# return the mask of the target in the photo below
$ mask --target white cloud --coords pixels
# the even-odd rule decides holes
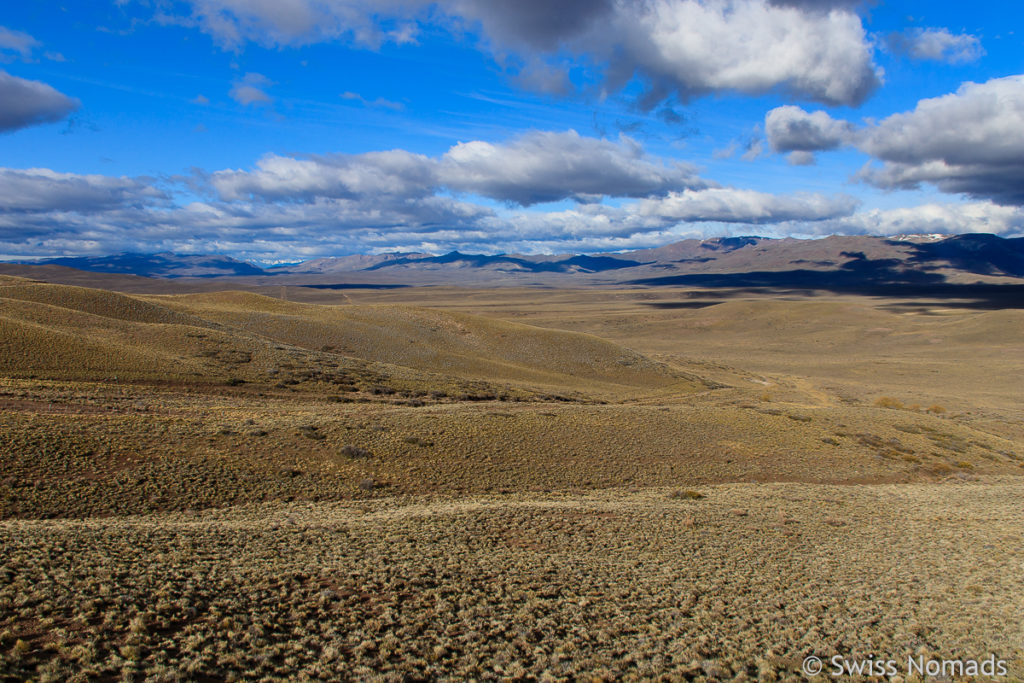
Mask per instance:
[[[388,196],[399,197],[427,196],[443,189],[458,193],[474,193],[498,200],[527,205],[570,198],[591,202],[604,196],[635,197],[663,194],[673,190],[708,186],[690,165],[649,157],[637,142],[623,135],[617,142],[585,137],[571,130],[564,132],[533,132],[501,144],[477,141],[456,144],[438,159],[399,150],[353,155],[320,156],[303,159],[270,155],[260,160],[253,171],[229,170],[211,174],[210,183],[226,201],[247,198],[308,201],[316,197],[343,198]]]
[[[885,189],[914,189],[927,182],[944,191],[1011,205],[1024,205],[1024,75],[1015,75],[980,83],[966,82],[954,93],[918,101],[914,110],[896,114],[858,128],[849,122],[834,119],[822,111],[809,113],[795,106],[783,106],[767,112],[765,125],[767,138],[775,152],[790,152],[790,163],[813,163],[812,152],[853,146],[874,158],[857,173],[855,178]]]
[[[358,102],[365,106],[390,109],[396,111],[400,111],[404,109],[404,105],[402,103],[389,100],[382,98],[377,98],[370,100],[355,92],[346,91],[340,95],[345,100]]]
[[[773,6],[757,0],[724,0],[716,2],[698,2],[694,0],[655,0],[649,3],[624,4],[631,10],[619,16],[613,31],[602,33],[603,40],[621,34],[621,48],[616,39],[604,48],[602,56],[614,59],[615,49],[623,50],[622,62],[611,66],[622,71],[639,69],[664,88],[671,88],[686,96],[726,90],[755,95],[781,88],[797,96],[832,104],[856,104],[864,100],[879,84],[879,76],[872,62],[872,52],[859,18],[853,13],[837,10],[826,13],[801,11],[795,8]]]
[[[10,55],[3,55],[3,53],[16,53],[23,59],[30,57],[32,52],[35,48],[40,46],[39,42],[29,34],[0,26],[0,59],[10,58]]]
[[[34,125],[59,121],[80,107],[80,102],[61,93],[45,83],[23,79],[11,75],[4,71],[0,71],[0,133],[15,130]]]
[[[915,59],[924,60],[943,61],[953,64],[972,62],[981,58],[985,53],[978,38],[969,34],[954,35],[947,28],[916,28],[889,37],[890,48],[897,52],[903,53]]]
[[[769,110],[765,118],[765,130],[768,141],[773,150],[777,152],[812,152],[835,149],[853,141],[855,129],[851,123],[834,119],[825,112],[819,111],[809,113],[799,107],[788,105]]]
[[[813,152],[801,151],[793,151],[787,155],[787,160],[790,165],[797,166],[810,166],[816,164],[816,159]]]
[[[878,186],[888,188],[913,188],[923,182],[932,183],[945,192],[959,193],[1008,204],[1024,204],[1024,74],[979,83],[964,83],[956,93],[920,101],[913,111],[893,115],[864,131],[858,147],[883,162],[882,166],[865,168],[861,174],[863,179]]]
[[[799,193],[791,195],[776,195],[749,190],[730,188],[712,188],[698,191],[690,190],[672,194],[664,198],[643,200],[638,203],[636,213],[642,216],[651,216],[671,221],[684,222],[720,222],[753,224],[776,223],[788,221],[817,221],[851,215],[859,204],[854,198],[843,195],[829,197],[818,194]]]
[[[393,150],[357,155],[333,155],[300,159],[275,155],[268,155],[259,160],[255,171],[226,170],[210,174],[210,183],[222,199],[230,201],[251,198],[255,199],[312,201],[317,198],[392,197],[409,197],[430,195],[436,186],[436,162],[427,157],[402,150]]]
[[[425,0],[188,0],[192,9],[191,18],[202,30],[212,35],[225,47],[236,48],[248,40],[265,46],[302,45],[344,38],[362,46],[376,47],[385,42],[406,43],[415,41],[415,25],[408,21],[395,22],[393,18],[415,13],[428,4]],[[390,27],[381,25],[377,19],[391,19]]]
[[[129,251],[217,252],[271,260],[386,249],[465,248],[491,252],[518,249],[537,251],[557,245],[565,252],[604,245],[647,246],[683,230],[709,230],[708,222],[767,225],[790,221],[820,221],[848,215],[856,204],[851,198],[814,195],[779,196],[729,188],[689,189],[615,206],[590,203],[559,211],[519,210],[501,211],[441,194],[420,176],[429,159],[398,150],[359,159],[355,172],[344,163],[326,164],[283,157],[265,157],[254,172],[222,171],[206,176],[222,198],[180,205],[146,179],[58,173],[47,169],[0,169],[0,253],[29,257]],[[364,166],[372,161],[382,172],[367,177]],[[325,174],[325,168],[333,168],[338,175]]]
[[[247,73],[240,81],[236,82],[228,94],[238,103],[246,106],[253,105],[267,105],[273,103],[273,98],[266,92],[266,88],[273,84],[269,79],[259,73]]]
[[[569,198],[586,201],[604,196],[639,197],[687,188],[707,186],[707,182],[699,179],[693,166],[678,162],[667,162],[649,157],[637,141],[622,135],[618,142],[580,136],[575,130],[564,132],[532,132],[503,144],[474,141],[455,145],[439,161],[439,176],[441,183],[453,191],[475,193],[495,199],[526,205]]]
[[[880,83],[880,70],[874,65],[872,44],[850,2],[769,2],[765,0],[648,0],[642,3],[595,0],[496,2],[481,0],[439,0],[436,11],[424,0],[189,0],[193,22],[231,48],[250,40],[265,45],[298,45],[335,39],[372,47],[388,41],[411,42],[415,24],[440,23],[456,28],[479,23],[489,47],[503,63],[510,52],[525,66],[517,80],[557,90],[567,86],[556,74],[571,65],[606,66],[606,87],[617,91],[637,75],[651,86],[641,102],[651,107],[674,91],[684,98],[715,92],[732,91],[755,95],[779,89],[802,98],[833,104],[860,104]]]
[[[0,167],[0,214],[21,214],[28,212],[72,211],[86,213],[128,206],[142,206],[165,197],[164,193],[151,186],[145,179],[64,173],[42,168],[20,170]]]
[[[911,207],[860,212],[844,218],[805,225],[800,230],[805,234],[873,234],[877,235],[990,233],[1007,237],[1024,235],[1024,211],[1016,207],[1000,206],[987,201],[961,204],[928,204]]]

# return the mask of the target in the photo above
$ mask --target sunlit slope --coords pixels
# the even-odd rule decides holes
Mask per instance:
[[[175,324],[183,325],[206,326],[205,322],[193,316],[188,316],[163,306],[153,304],[130,296],[103,290],[72,286],[43,283],[8,284],[0,281],[0,298],[37,303],[112,319],[140,323]]]
[[[314,372],[331,380],[370,383],[396,375],[410,375],[397,368],[374,368],[359,359],[339,358],[283,345],[156,304],[113,292],[56,285],[16,283],[7,287],[0,283],[0,372],[9,377],[140,380],[177,383],[266,382],[290,381],[297,373],[307,377]]]
[[[320,350],[438,373],[508,382],[527,382],[546,385],[573,386],[590,383],[626,385],[631,387],[660,388],[678,384],[685,378],[664,365],[615,343],[590,335],[541,328],[471,315],[397,305],[333,306],[293,303],[242,292],[221,293],[152,298],[180,311],[244,331],[313,350]]]
[[[686,391],[703,385],[622,346],[589,335],[549,330],[473,316],[400,306],[322,306],[292,303],[257,295],[236,292],[168,297],[137,297],[93,289],[11,280],[0,283],[0,372],[12,377],[111,378],[201,382],[233,380],[270,383],[325,380],[365,388],[372,377],[345,377],[343,372],[372,366],[377,377],[419,380],[427,391],[438,387],[438,378],[516,385],[545,391],[614,393],[619,386],[636,393],[657,390]]]

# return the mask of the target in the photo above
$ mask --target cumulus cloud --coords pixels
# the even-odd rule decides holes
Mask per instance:
[[[503,211],[440,193],[419,177],[426,159],[400,150],[382,153],[373,161],[388,171],[375,178],[347,177],[344,163],[335,166],[340,175],[323,184],[322,167],[313,165],[297,172],[290,164],[312,162],[269,156],[258,165],[259,176],[226,171],[205,176],[221,193],[218,198],[181,205],[144,179],[66,174],[43,169],[0,169],[0,253],[24,257],[136,251],[216,252],[269,260],[319,256],[378,249],[432,249],[473,248],[481,251],[542,250],[559,244],[562,251],[595,248],[601,245],[647,246],[681,230],[707,229],[708,224],[754,224],[763,226],[794,221],[827,220],[849,214],[856,204],[850,198],[801,195],[780,196],[729,188],[688,189],[616,206],[588,203],[557,211],[519,209]],[[281,178],[292,178],[293,184],[283,188]]]
[[[836,149],[851,142],[855,133],[855,127],[851,123],[834,119],[825,112],[821,111],[809,113],[797,106],[786,105],[770,110],[765,118],[765,132],[769,143],[775,152],[812,152]]]
[[[456,144],[442,157],[439,164],[439,178],[447,188],[461,192],[470,192],[496,199],[526,205],[569,198],[581,200],[597,199],[602,196],[641,197],[687,188],[707,186],[707,182],[699,179],[693,166],[678,162],[669,163],[649,157],[637,141],[621,135],[618,142],[580,136],[575,130],[565,132],[533,132],[504,144],[495,144],[479,141]]]
[[[968,34],[953,35],[947,28],[914,28],[901,33],[891,35],[888,40],[889,46],[893,51],[907,55],[914,59],[925,60],[942,61],[953,64],[972,62],[977,60],[985,54],[979,39],[975,36]]]
[[[881,167],[869,166],[859,174],[862,179],[883,188],[913,188],[924,182],[934,184],[942,191],[963,194],[1004,204],[1024,204],[1024,74],[981,83],[965,82],[955,93],[936,98],[921,100],[913,111],[893,115],[864,131],[859,145],[862,150],[883,162]]]
[[[1016,207],[1000,206],[987,201],[961,204],[941,204],[933,203],[911,207],[883,210],[871,210],[857,213],[847,217],[807,224],[801,227],[802,233],[824,235],[836,233],[853,235],[864,234],[887,235],[914,234],[945,234],[990,233],[1009,237],[1024,235],[1024,211]]]
[[[422,0],[284,0],[254,3],[247,0],[189,0],[192,21],[226,45],[236,47],[249,40],[266,45],[296,45],[328,40],[342,40],[373,47],[387,41],[408,42],[414,40],[414,26],[430,23],[459,27],[480,25],[486,46],[501,58],[514,53],[524,67],[517,77],[523,83],[541,83],[546,90],[566,88],[556,72],[581,63],[604,74],[606,88],[618,90],[638,75],[650,88],[640,104],[652,107],[673,93],[686,98],[724,90],[756,95],[775,90],[829,104],[858,105],[880,85],[880,70],[874,65],[872,45],[851,2],[798,0],[648,0],[644,2],[618,2],[611,0],[567,0],[555,3],[538,0],[441,0],[433,4]]]
[[[355,155],[331,155],[300,159],[275,155],[267,155],[258,161],[254,171],[231,170],[219,171],[210,175],[210,183],[222,199],[229,201],[245,199],[262,200],[312,201],[318,198],[338,199],[360,197],[415,197],[430,194],[437,185],[436,161],[401,149]]]
[[[0,71],[0,133],[15,130],[34,125],[59,121],[80,107],[80,102],[61,93],[45,83],[23,79],[11,75],[4,71]]]
[[[248,73],[240,80],[235,83],[229,93],[232,99],[245,106],[254,105],[267,105],[273,103],[273,98],[266,92],[266,88],[273,84],[267,77],[257,73]]]
[[[533,132],[500,144],[477,141],[456,144],[440,157],[432,158],[400,150],[352,155],[329,155],[301,159],[270,155],[258,161],[255,171],[229,170],[211,174],[210,183],[223,200],[236,200],[241,198],[308,201],[316,197],[339,198],[386,196],[408,197],[429,195],[441,190],[482,195],[492,199],[526,205],[572,198],[586,202],[606,196],[639,197],[666,193],[673,190],[708,186],[691,165],[651,158],[636,141],[622,135],[617,142],[581,136],[573,130],[562,132]]]
[[[655,216],[665,220],[688,222],[717,222],[754,224],[777,223],[789,221],[817,221],[851,215],[858,206],[858,200],[844,195],[829,197],[818,194],[799,193],[791,195],[776,195],[749,190],[730,188],[711,188],[697,191],[691,190],[672,194],[664,198],[642,200],[637,207],[637,214],[645,216]]]
[[[143,206],[165,197],[164,193],[151,186],[145,179],[64,173],[41,168],[23,170],[0,168],[0,213],[8,214],[41,211],[71,211],[87,213],[129,206]]]
[[[614,43],[603,51],[611,60],[621,48],[622,61],[611,65],[621,73],[638,69],[662,87],[674,89],[684,97],[723,90],[755,95],[781,88],[796,96],[832,104],[860,104],[881,82],[859,17],[851,12],[837,10],[826,13],[801,11],[795,8],[769,5],[758,0],[725,0],[718,2],[656,0],[650,3],[625,4],[631,10],[620,18],[617,28],[622,36],[622,47]]]

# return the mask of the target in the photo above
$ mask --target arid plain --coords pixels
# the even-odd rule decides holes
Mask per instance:
[[[806,656],[898,659],[906,681],[905,659],[1004,659],[1010,681],[1024,678],[1024,545],[1023,310],[960,299],[898,299],[808,292],[664,287],[323,289],[247,285],[233,291],[155,285],[137,293],[117,293],[115,280],[96,276],[73,286],[0,275],[0,674],[5,680],[438,679],[534,679],[799,680]]]

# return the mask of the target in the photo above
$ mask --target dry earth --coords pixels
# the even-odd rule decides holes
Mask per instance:
[[[244,291],[135,295],[0,276],[0,679],[160,680],[406,678],[797,680],[803,656],[1002,657],[1012,668],[1006,680],[1022,680],[1024,432],[1019,400],[1024,372],[1023,311],[980,309],[971,303],[682,290],[286,290],[289,301]]]

